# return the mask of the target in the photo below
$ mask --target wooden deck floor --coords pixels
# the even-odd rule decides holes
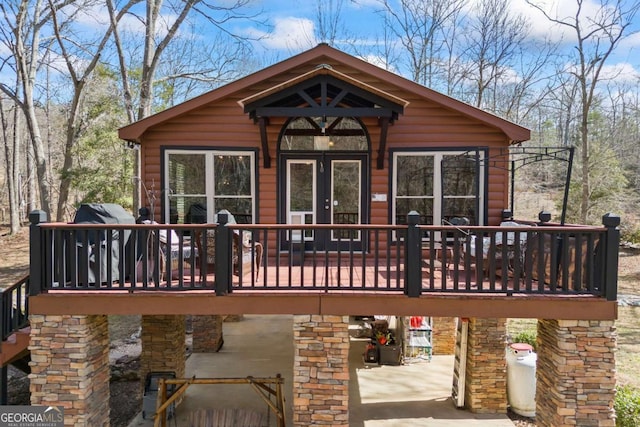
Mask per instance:
[[[404,265],[393,265],[386,263],[379,265],[373,262],[353,259],[349,265],[344,261],[334,260],[312,259],[304,261],[304,265],[290,265],[287,260],[280,263],[270,262],[257,269],[248,265],[242,268],[242,274],[233,274],[233,292],[252,291],[273,291],[346,292],[353,291],[402,293],[404,289]],[[541,289],[538,281],[532,280],[528,281],[522,277],[515,279],[511,271],[503,276],[499,270],[490,278],[482,276],[479,282],[475,268],[466,270],[461,266],[448,265],[443,268],[439,262],[434,263],[433,269],[429,262],[424,262],[422,270],[422,292],[467,293],[501,293],[510,294],[516,292],[541,293],[553,293],[548,285]],[[138,281],[133,288],[129,282],[115,288],[172,290],[193,289],[213,289],[216,275],[209,273],[203,278],[197,268],[192,272],[187,264],[181,277],[176,269],[172,269],[170,281],[165,276],[158,285],[151,282],[144,284]]]
[[[272,260],[259,268],[256,279],[248,269],[241,276],[233,275],[232,293],[222,296],[217,294],[214,286],[215,276],[209,273],[203,282],[197,269],[190,270],[186,264],[180,278],[176,269],[171,271],[171,280],[162,279],[159,283],[114,283],[110,286],[57,287],[29,299],[31,312],[35,314],[137,314],[155,315],[176,314],[358,314],[364,311],[393,315],[428,315],[448,317],[513,317],[536,318],[542,316],[560,319],[614,319],[618,316],[616,303],[594,295],[578,293],[554,292],[546,285],[541,289],[534,280],[527,289],[523,277],[516,280],[509,273],[503,277],[496,274],[493,280],[475,281],[476,273],[474,268],[465,271],[461,266],[450,265],[431,269],[429,264],[423,265],[421,271],[422,291],[419,297],[411,298],[404,294],[404,266],[385,262],[377,264],[354,259],[351,264],[331,259],[326,262],[313,258],[305,260],[304,265],[290,265],[286,259],[277,264]]]

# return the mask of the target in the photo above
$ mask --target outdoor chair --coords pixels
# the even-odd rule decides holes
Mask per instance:
[[[159,229],[159,237],[160,245],[163,256],[165,256],[170,253],[171,264],[167,266],[165,273],[167,275],[170,266],[172,279],[177,279],[179,272],[180,252],[182,252],[183,266],[183,270],[184,274],[188,274],[191,270],[192,266],[191,265],[192,249],[190,236],[183,236],[182,246],[180,246],[180,238],[175,230]],[[197,259],[198,253],[197,248],[194,248],[194,258]]]
[[[490,254],[491,244],[491,237],[471,236],[469,247],[471,258],[475,261],[476,268],[481,269],[483,273],[483,277],[489,277],[489,272],[491,257],[495,260],[496,271],[502,270],[503,247],[506,247],[507,261],[508,269],[511,269],[512,265],[517,262],[524,268],[524,256],[526,252],[528,241],[527,227],[531,227],[533,224],[523,224],[512,221],[505,221],[499,225],[503,227],[523,227],[522,231],[518,233],[510,231],[506,233],[506,239],[503,239],[503,233],[498,232],[495,236],[495,251]],[[516,240],[516,235],[518,236],[517,241],[520,249],[517,256],[515,252]],[[502,275],[508,272],[501,272]]]
[[[459,259],[462,259],[467,242],[471,237],[470,232],[464,228],[470,226],[470,220],[466,217],[453,217],[449,220],[443,219],[442,221],[443,225],[452,226],[456,228],[456,233],[450,232],[446,233],[443,239],[442,246],[443,244],[443,255],[447,257],[445,264],[445,271],[448,270],[449,266],[454,260],[455,254],[458,254]]]
[[[259,272],[263,251],[263,247],[261,243],[252,241],[252,234],[247,231],[242,231],[234,229],[232,235],[232,250],[231,254],[233,270],[233,274],[237,276],[244,275],[255,270],[255,280],[258,279]],[[202,280],[211,272],[215,272],[216,250],[216,229],[210,229],[203,233],[199,230],[194,236],[199,256],[199,262],[200,276]],[[220,212],[228,214],[228,224],[236,224],[235,218],[229,213],[225,211]]]

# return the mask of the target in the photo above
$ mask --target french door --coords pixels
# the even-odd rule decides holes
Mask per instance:
[[[368,209],[367,154],[354,154],[315,153],[311,154],[283,156],[284,184],[284,222],[288,224],[329,224],[337,226],[344,224],[359,224],[368,222]],[[346,228],[332,227],[326,230],[311,230],[295,231],[286,237],[287,242],[304,243],[305,250],[349,250],[362,250],[364,237],[360,230]]]

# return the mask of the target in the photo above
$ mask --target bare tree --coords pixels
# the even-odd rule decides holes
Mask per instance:
[[[451,15],[448,25],[442,28],[443,36],[442,50],[448,55],[443,59],[442,63],[445,70],[444,75],[444,81],[445,93],[450,96],[453,96],[454,92],[461,86],[461,82],[465,80],[466,76],[466,71],[462,63],[460,56],[457,51],[458,47],[458,41],[460,37],[458,32],[461,28],[462,16],[462,8]]]
[[[509,72],[513,69],[512,64],[518,53],[527,35],[524,16],[511,13],[508,0],[481,0],[478,6],[478,12],[469,24],[464,34],[466,48],[464,55],[468,62],[469,70],[466,77],[474,84],[474,104],[478,107],[484,107],[496,112],[496,87],[508,77]]]
[[[0,90],[9,97],[22,109],[33,148],[35,164],[39,185],[41,209],[50,215],[51,211],[51,195],[50,184],[47,178],[47,162],[42,138],[36,112],[36,103],[34,95],[37,71],[40,64],[40,56],[41,30],[50,18],[46,13],[41,0],[18,0],[11,2],[0,2],[0,10],[2,14],[3,23],[0,27],[2,41],[12,54],[3,63],[10,64],[19,82],[19,87],[13,88],[0,82]],[[61,7],[72,0],[66,0],[55,3],[55,7]]]
[[[243,7],[248,4],[250,0],[234,0],[221,7],[218,2],[203,0],[172,0],[164,4],[164,0],[146,0],[146,7],[144,16],[134,15],[145,27],[145,33],[143,43],[143,53],[139,64],[133,64],[138,58],[131,58],[132,63],[128,62],[127,52],[122,40],[121,33],[116,16],[116,8],[112,0],[105,0],[110,16],[110,20],[114,35],[113,39],[115,43],[122,82],[127,116],[131,122],[149,116],[152,112],[154,96],[154,85],[157,81],[156,74],[162,57],[170,44],[175,38],[178,31],[192,13],[196,13],[214,28],[233,36],[224,26],[230,21],[238,19],[252,19],[256,16],[249,16],[242,13]],[[141,205],[141,186],[139,181],[140,171],[140,163],[139,154],[137,151],[134,167],[135,178],[133,207],[136,211]],[[130,71],[132,69],[140,69],[137,84],[134,84]],[[172,20],[168,22],[162,12],[164,6],[171,12]],[[234,36],[238,41],[243,38]],[[137,101],[137,114],[135,112]],[[137,90],[137,96],[133,93]]]
[[[156,88],[156,109],[163,109],[174,105],[243,76],[253,67],[246,59],[251,57],[249,45],[225,33],[218,32],[203,40],[192,23],[189,23],[192,28],[183,32],[183,36],[175,39],[169,46],[158,68],[158,76],[155,80]],[[194,51],[199,53],[194,56]]]
[[[59,221],[64,218],[71,185],[71,179],[70,172],[73,167],[73,151],[79,137],[88,124],[82,117],[82,112],[86,86],[90,76],[95,69],[104,53],[105,46],[110,39],[113,26],[109,25],[105,26],[102,34],[97,34],[96,40],[88,40],[79,35],[75,30],[75,18],[79,15],[88,13],[95,3],[91,1],[74,3],[63,8],[55,6],[53,0],[49,0],[49,11],[52,18],[51,23],[54,35],[57,42],[58,53],[66,67],[66,73],[71,81],[72,91],[67,111],[66,128],[66,139],[64,151],[64,161],[60,173],[60,179],[56,217]],[[127,4],[122,5],[115,17],[116,23],[136,4],[142,0],[128,0]],[[59,19],[58,14],[65,17],[63,21]],[[95,26],[100,28],[97,21]]]
[[[440,62],[439,54],[445,41],[442,35],[442,31],[448,21],[458,14],[464,4],[464,0],[400,0],[396,2],[392,0],[382,0],[384,13],[388,15],[392,30],[400,40],[408,56],[408,64],[413,80],[423,85],[432,86],[435,67]]]
[[[589,116],[593,106],[599,84],[604,78],[602,71],[611,54],[623,39],[631,35],[630,26],[640,6],[640,2],[634,1],[617,0],[609,2],[602,2],[595,14],[588,15],[584,0],[575,0],[576,11],[572,16],[562,17],[547,11],[543,6],[531,1],[526,1],[537,9],[551,22],[558,25],[572,33],[575,49],[571,58],[572,62],[566,72],[572,76],[579,85],[580,119],[580,147],[581,181],[580,220],[583,224],[587,222],[590,205],[590,196],[592,192],[589,167],[591,163],[590,130]]]
[[[327,43],[331,45],[335,44],[339,35],[342,30],[341,25],[341,14],[345,0],[316,0],[316,27],[317,39],[321,42]]]
[[[546,40],[541,42],[533,41],[526,41],[518,47],[510,67],[512,72],[496,80],[495,87],[493,91],[495,113],[515,122],[524,122],[537,107],[546,100],[548,96],[553,90],[552,81],[549,70],[549,65],[557,55],[557,45]]]
[[[400,62],[401,51],[398,47],[398,42],[397,38],[392,31],[392,24],[388,15],[383,16],[384,23],[381,27],[381,34],[377,34],[374,42],[371,47],[368,43],[363,43],[359,40],[353,40],[349,42],[351,50],[358,56],[384,69],[397,73],[396,65]]]
[[[10,220],[10,233],[14,234],[19,231],[21,223],[21,219],[19,207],[20,199],[19,177],[21,164],[20,157],[21,148],[20,143],[21,139],[20,124],[21,115],[17,107],[14,103],[10,102],[11,106],[6,105],[7,98],[0,98],[0,120],[2,131],[2,137],[4,144],[4,153],[6,168],[6,181],[8,193],[8,200]]]

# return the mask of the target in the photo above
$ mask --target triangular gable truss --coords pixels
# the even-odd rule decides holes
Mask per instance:
[[[266,128],[270,117],[377,117],[381,127],[381,131],[378,158],[378,168],[383,168],[388,125],[393,123],[404,110],[404,106],[409,103],[398,98],[391,99],[391,95],[387,96],[364,89],[365,84],[356,85],[329,74],[325,73],[313,75],[307,79],[291,84],[284,83],[255,95],[240,102],[244,106],[244,110],[260,127],[261,142],[264,155],[264,167],[269,169],[271,160],[269,154]],[[329,69],[324,71],[336,73]]]

